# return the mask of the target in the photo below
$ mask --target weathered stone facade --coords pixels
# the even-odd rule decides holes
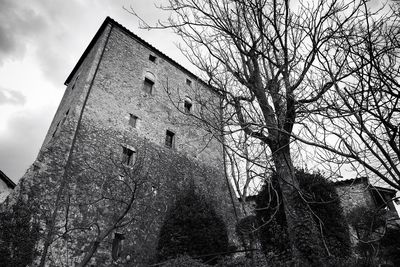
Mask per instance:
[[[154,259],[158,231],[168,207],[180,192],[193,184],[199,192],[208,196],[215,205],[218,212],[225,220],[232,237],[235,222],[233,201],[228,183],[224,175],[222,146],[217,140],[220,110],[219,97],[194,75],[153,47],[111,19],[107,18],[80,59],[66,82],[67,88],[35,162],[21,180],[25,187],[35,191],[34,199],[42,211],[43,236],[41,246],[46,246],[46,240],[51,240],[46,259],[46,265],[58,265],[61,261],[64,265],[73,266],[82,260],[95,242],[99,246],[89,263],[97,266],[115,264],[146,265]],[[115,233],[122,234],[125,239],[116,258],[111,257]],[[216,127],[207,126],[194,117],[206,119]],[[128,157],[130,162],[120,163]],[[115,222],[121,223],[113,228]],[[125,218],[119,220],[123,213]]]

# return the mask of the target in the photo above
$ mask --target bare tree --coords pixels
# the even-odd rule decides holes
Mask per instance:
[[[313,127],[304,127],[304,133],[311,137],[315,145],[326,150],[321,155],[322,160],[329,162],[351,164],[356,172],[363,176],[372,177],[375,181],[380,180],[400,191],[400,84],[398,78],[400,74],[400,31],[400,18],[393,7],[384,6],[373,13],[368,11],[367,2],[362,7],[365,11],[365,22],[359,25],[359,30],[344,42],[335,44],[347,52],[347,57],[340,59],[343,63],[343,68],[352,73],[350,77],[335,84],[333,91],[324,96],[324,110],[313,115]],[[332,71],[328,68],[329,76],[333,75]],[[319,130],[314,129],[319,126]]]
[[[279,178],[293,255],[296,260],[315,264],[321,253],[322,247],[319,233],[306,202],[302,197],[297,180],[294,175],[293,160],[291,156],[291,142],[298,140],[336,153],[340,151],[330,146],[324,131],[319,131],[322,116],[328,111],[327,99],[334,96],[339,85],[362,73],[367,63],[358,59],[354,49],[361,44],[359,37],[364,35],[365,27],[372,19],[377,26],[382,21],[366,8],[367,1],[362,0],[346,1],[330,0],[291,2],[287,0],[279,1],[256,0],[252,1],[236,0],[188,0],[170,0],[168,5],[161,8],[173,13],[168,21],[160,24],[155,28],[172,28],[181,36],[185,45],[180,48],[191,62],[198,67],[203,78],[222,99],[224,136],[243,131],[249,138],[257,139],[267,147]],[[348,60],[350,56],[355,56],[353,63]],[[347,157],[350,153],[338,153]],[[314,124],[317,118],[319,125]]]

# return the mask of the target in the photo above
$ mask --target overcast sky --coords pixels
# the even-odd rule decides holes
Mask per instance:
[[[109,16],[147,41],[163,52],[191,70],[191,68],[174,44],[178,41],[173,33],[162,31],[150,31],[139,29],[139,24],[137,19],[123,9],[132,6],[138,14],[150,23],[154,23],[159,19],[166,19],[169,15],[157,9],[154,4],[160,4],[162,0],[31,0],[27,1],[19,0],[0,0],[0,169],[13,180],[17,182],[22,176],[35,159],[54,115],[65,90],[64,82],[83,52],[106,17]]]

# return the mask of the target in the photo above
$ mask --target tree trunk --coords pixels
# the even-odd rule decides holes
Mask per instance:
[[[323,252],[321,238],[317,225],[313,219],[311,211],[308,205],[301,195],[299,189],[299,184],[295,174],[293,164],[290,156],[289,143],[285,146],[281,146],[277,149],[273,149],[273,158],[279,181],[279,185],[282,193],[284,209],[288,228],[288,233],[291,243],[292,257],[296,264],[311,266],[318,266]]]

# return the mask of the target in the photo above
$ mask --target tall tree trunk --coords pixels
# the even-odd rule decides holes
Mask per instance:
[[[279,185],[282,193],[284,209],[288,228],[288,234],[291,242],[292,254],[293,259],[300,265],[317,266],[320,264],[321,255],[324,253],[318,227],[313,219],[311,211],[308,204],[302,197],[299,188],[299,184],[295,174],[293,164],[290,156],[289,143],[285,146],[281,146],[278,148],[273,150],[273,158],[279,181]]]

